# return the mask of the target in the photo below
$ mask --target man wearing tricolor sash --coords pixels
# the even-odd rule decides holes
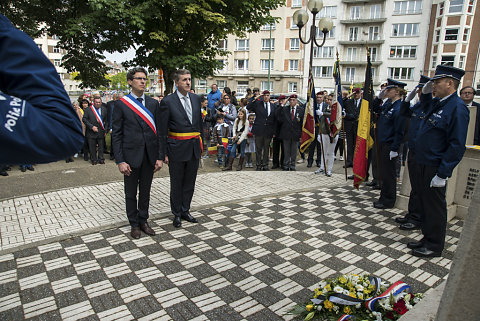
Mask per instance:
[[[159,152],[159,144],[157,132],[158,127],[159,107],[159,102],[144,94],[148,74],[144,68],[136,67],[128,71],[127,80],[131,88],[131,93],[114,102],[115,106],[113,110],[112,145],[116,162],[120,171],[124,176],[125,199],[127,216],[131,227],[131,237],[137,239],[141,237],[141,231],[148,235],[155,235],[154,230],[148,225],[150,192],[154,172],[158,171],[163,165]],[[138,204],[137,201],[137,187],[138,189]]]
[[[198,168],[203,146],[202,141],[203,123],[202,118],[200,98],[197,94],[190,93],[191,85],[191,75],[189,71],[184,69],[178,69],[175,74],[175,84],[178,90],[163,99],[160,104],[160,120],[161,120],[159,132],[160,144],[160,159],[164,160],[169,165],[170,181],[170,198],[171,210],[174,216],[173,226],[177,228],[181,227],[181,221],[182,219],[192,223],[198,223],[197,219],[190,214],[190,206],[194,191]]]
[[[100,164],[104,164],[104,141],[106,130],[104,129],[108,128],[107,117],[107,110],[105,106],[103,106],[102,101],[100,97],[96,97],[93,102],[93,104],[84,111],[83,121],[86,126],[86,136],[88,140],[89,149],[92,165]]]

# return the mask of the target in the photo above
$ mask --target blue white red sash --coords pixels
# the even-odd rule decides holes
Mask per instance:
[[[395,283],[383,293],[380,295],[367,301],[366,306],[370,311],[374,311],[375,309],[375,303],[380,299],[385,298],[391,295],[395,296],[404,291],[411,291],[411,287],[405,283],[401,281],[398,281]]]
[[[105,130],[103,123],[103,121],[101,117],[96,108],[95,109],[93,105],[91,105],[91,108],[94,113],[95,116],[103,131],[104,130]]]
[[[119,99],[124,103],[134,112],[147,123],[148,126],[153,130],[155,134],[157,134],[156,129],[155,123],[153,118],[153,114],[141,103],[130,94],[129,94]]]

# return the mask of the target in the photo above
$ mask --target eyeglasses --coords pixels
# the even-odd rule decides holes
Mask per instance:
[[[470,95],[474,95],[474,92],[471,92],[465,91],[460,94],[464,95],[468,95],[466,94]]]
[[[147,78],[141,77],[135,77],[132,79],[136,80],[140,80],[147,81]]]

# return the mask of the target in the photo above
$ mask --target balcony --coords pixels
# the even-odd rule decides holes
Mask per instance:
[[[361,19],[357,19],[349,18],[340,20],[341,23],[346,24],[369,24],[382,23],[386,21],[388,19],[384,17],[379,17],[381,18],[375,18]]]
[[[354,60],[350,61],[340,60],[340,65],[347,66],[359,66],[366,65],[367,63],[366,57],[365,55],[365,60]],[[373,61],[371,62],[372,66],[378,66],[382,64],[382,61]]]
[[[370,40],[366,37],[360,37],[356,40],[342,39],[337,42],[341,45],[366,45],[368,44],[369,46],[374,45],[380,45],[384,43],[385,41],[384,39],[380,38],[378,38],[374,40]]]

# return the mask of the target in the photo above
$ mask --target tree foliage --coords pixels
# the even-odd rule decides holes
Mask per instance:
[[[225,39],[229,33],[242,37],[248,32],[259,31],[261,26],[276,21],[269,12],[283,4],[285,0],[1,0],[0,10],[20,28],[33,36],[38,35],[38,30],[59,36],[59,46],[67,51],[62,64],[70,72],[74,70],[80,72],[77,79],[82,81],[84,87],[97,87],[106,84],[106,66],[100,61],[105,59],[103,52],[122,52],[135,47],[136,57],[124,64],[128,66],[138,65],[147,67],[151,70],[163,69],[166,83],[171,85],[172,73],[178,68],[188,68],[194,77],[203,78],[213,74],[215,70],[220,67],[215,57],[229,54],[216,46],[219,40]]]

